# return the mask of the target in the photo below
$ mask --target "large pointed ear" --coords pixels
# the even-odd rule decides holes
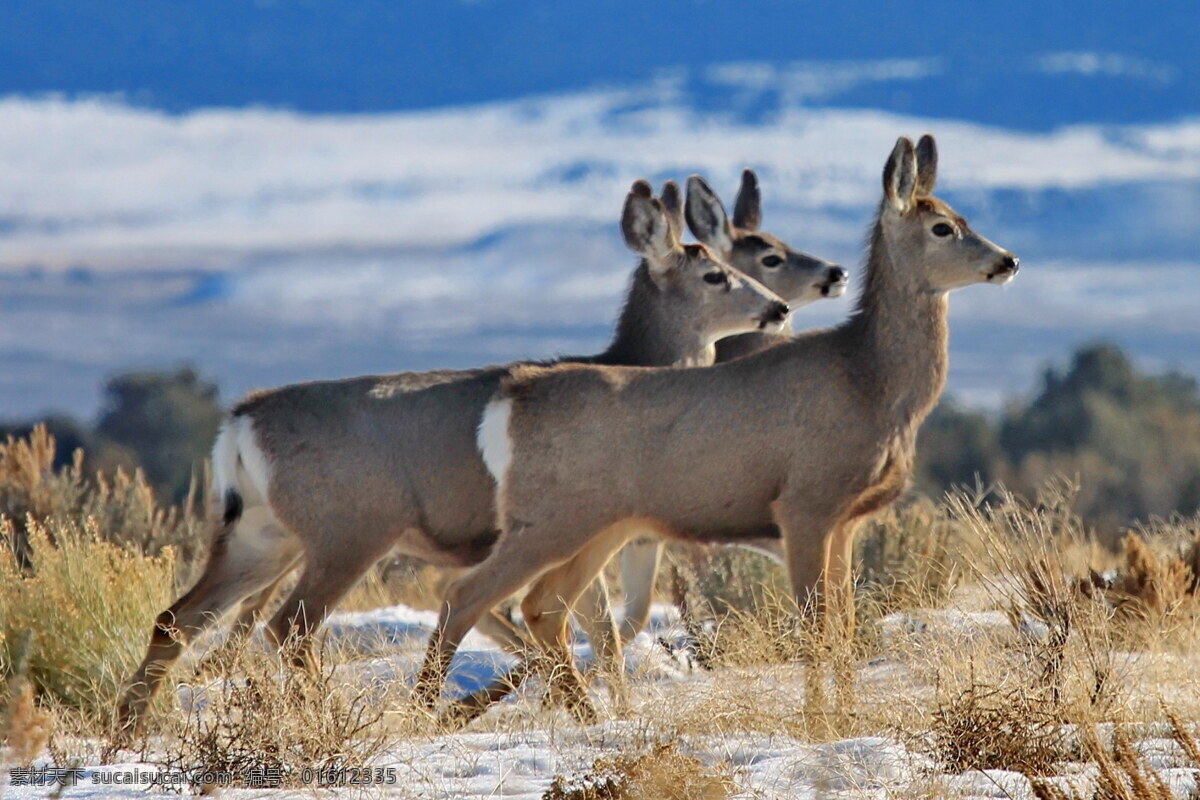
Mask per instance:
[[[638,180],[633,185],[625,201],[622,216],[622,230],[626,243],[630,249],[647,259],[651,266],[661,269],[669,268],[665,261],[679,246],[678,239],[674,233],[661,202],[653,197],[650,184],[643,180]]]
[[[726,257],[731,253],[733,244],[731,227],[724,208],[716,194],[699,175],[693,175],[688,180],[685,213],[687,223],[694,236],[701,242],[713,248],[720,254]]]
[[[937,176],[938,158],[936,143],[933,136],[925,133],[921,138],[916,147],[917,169],[917,178],[916,191],[918,195],[929,196],[933,194],[935,188]]]
[[[904,213],[912,206],[916,184],[917,164],[913,143],[906,137],[900,137],[897,142],[885,167],[883,174],[883,182],[885,199],[898,213]]]
[[[660,196],[660,200],[663,206],[676,238],[682,240],[685,227],[682,192],[678,184],[673,180],[666,180],[663,185]]]
[[[741,186],[735,204],[732,222],[734,227],[750,231],[758,230],[761,224],[761,195],[758,180],[754,171],[748,168],[743,170]]]

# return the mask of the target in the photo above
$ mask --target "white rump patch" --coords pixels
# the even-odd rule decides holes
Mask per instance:
[[[498,485],[502,483],[512,458],[512,443],[508,430],[511,411],[511,399],[496,399],[489,402],[484,411],[478,428],[477,445],[486,466]]]
[[[232,488],[237,489],[237,470],[238,460],[237,445],[236,420],[228,419],[221,424],[213,449],[211,457],[213,473],[213,494],[222,501],[228,490]]]
[[[233,489],[241,495],[246,506],[267,505],[270,480],[270,472],[268,460],[256,441],[251,417],[242,416],[230,419],[223,423],[215,441],[212,458],[214,476],[213,487],[216,495],[222,502],[228,490]]]

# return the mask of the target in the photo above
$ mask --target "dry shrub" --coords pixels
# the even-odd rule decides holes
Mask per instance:
[[[70,521],[82,526],[86,520],[94,520],[101,537],[116,544],[132,546],[149,555],[156,555],[167,547],[172,547],[181,561],[190,562],[198,555],[200,522],[192,512],[197,483],[183,507],[163,508],[156,503],[153,492],[139,469],[131,475],[121,470],[110,476],[100,473],[90,477],[84,473],[84,453],[76,450],[73,464],[54,470],[56,443],[44,425],[37,425],[27,439],[9,438],[0,448],[0,515],[13,521],[7,537],[23,566],[28,566],[27,521],[31,518],[44,523]]]
[[[122,681],[140,661],[154,616],[169,603],[174,591],[174,554],[169,548],[157,556],[146,556],[137,550],[105,539],[95,518],[80,523],[55,517],[45,523],[30,518],[26,522],[28,569],[11,549],[0,552],[0,652],[0,674],[14,675],[17,663],[16,645],[28,632],[32,634],[24,673],[42,700],[66,706],[99,721],[105,721],[114,704]],[[0,521],[0,536],[12,536],[13,526],[10,520]]]
[[[320,653],[312,670],[292,667],[290,653],[268,654],[250,645],[233,652],[204,692],[205,702],[195,703],[178,725],[162,763],[167,768],[190,775],[221,773],[232,775],[235,782],[250,783],[254,776],[273,776],[284,786],[311,785],[312,781],[305,771],[367,767],[387,746],[382,724],[384,700],[374,696],[369,688],[335,679],[335,667],[327,652]]]
[[[811,657],[817,644],[810,621],[806,621],[788,593],[764,590],[763,596],[752,610],[729,609],[725,615],[704,625],[695,626],[689,631],[695,651],[694,662],[705,669],[771,665],[799,662]]]
[[[1039,800],[1174,800],[1175,796],[1168,784],[1138,753],[1129,739],[1120,728],[1116,729],[1108,746],[1103,745],[1094,726],[1087,726],[1083,732],[1083,745],[1086,757],[1097,766],[1096,786],[1091,794],[1084,794],[1073,788],[1069,791],[1054,783],[1036,779],[1031,780],[1032,791]],[[1171,710],[1164,707],[1164,713],[1171,725],[1173,738],[1190,762],[1193,769],[1200,767],[1200,743]]]
[[[668,549],[668,559],[671,569],[663,571],[668,582],[666,594],[678,605],[685,607],[693,619],[720,618],[731,612],[752,612],[765,603],[770,603],[772,595],[787,591],[785,571],[764,555],[743,548],[706,546],[672,542]]]
[[[39,702],[61,706],[94,721],[103,721],[111,711],[120,682],[140,661],[152,620],[186,580],[202,541],[199,520],[191,512],[192,502],[181,508],[161,508],[141,473],[85,476],[82,452],[76,452],[72,464],[54,469],[55,439],[39,424],[27,439],[10,438],[0,446],[0,566],[0,676],[14,673],[14,645],[27,631],[33,634],[26,675]]]
[[[26,676],[31,634],[26,633],[13,649],[15,666],[7,681],[4,706],[0,710],[0,743],[7,746],[9,760],[17,764],[29,764],[38,755],[49,740],[53,727],[53,719],[50,714],[37,706],[34,697],[34,688]]]
[[[1150,633],[1167,633],[1176,629],[1188,630],[1196,620],[1200,605],[1197,601],[1197,587],[1200,582],[1200,542],[1193,535],[1183,547],[1171,547],[1162,531],[1154,539],[1145,532],[1131,531],[1122,540],[1121,562],[1115,577],[1111,582],[1097,583],[1097,594],[1112,606],[1118,618],[1126,622],[1126,632],[1135,643]]]
[[[675,742],[657,744],[649,751],[639,755],[621,755],[597,759],[590,770],[573,778],[556,777],[542,800],[724,800],[734,793],[735,787],[730,771],[723,765],[708,767],[696,758],[682,754]]]
[[[924,497],[919,497],[906,504],[892,507],[865,524],[857,535],[855,559],[860,598],[876,608],[880,615],[904,608],[942,606],[958,584],[963,572],[965,529],[950,518],[946,508]]]
[[[1003,688],[973,684],[953,696],[941,699],[934,711],[930,736],[930,755],[948,771],[958,773],[969,770],[1003,769],[1034,776],[1052,774],[1055,763],[1069,758],[1060,722],[1054,713],[1054,706],[1044,697],[1020,687]]]
[[[1074,488],[1060,481],[1049,485],[1031,502],[1000,489],[989,503],[960,493],[949,497],[950,511],[971,530],[977,547],[970,564],[995,604],[1006,610],[1016,636],[1012,645],[998,655],[1010,669],[1016,669],[1033,691],[1047,690],[1056,714],[1082,722],[1116,703],[1121,681],[1115,679],[1115,630],[1112,610],[1094,591],[1098,577],[1091,565],[1102,559],[1102,551],[1072,507]]]

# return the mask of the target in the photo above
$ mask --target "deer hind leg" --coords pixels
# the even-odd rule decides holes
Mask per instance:
[[[313,635],[336,605],[367,571],[391,549],[393,542],[384,536],[372,542],[334,542],[334,546],[311,550],[307,553],[299,581],[291,593],[266,626],[266,632],[277,647],[288,652],[294,666],[313,670],[316,665],[313,650]],[[319,541],[318,537],[309,537],[309,541]]]
[[[832,530],[825,543],[825,564],[821,594],[826,598],[825,624],[826,650],[830,652],[835,690],[835,704],[840,713],[835,717],[835,732],[840,735],[847,733],[856,698],[854,690],[855,679],[854,668],[855,659],[853,655],[855,618],[853,572],[853,545],[858,523],[857,519],[842,522]]]
[[[594,580],[589,583],[577,600],[574,610],[574,617],[584,631],[596,657],[596,665],[613,660],[609,652],[618,638],[614,615],[610,598],[610,590],[602,575],[598,575]]]
[[[653,596],[655,579],[660,565],[664,547],[660,540],[644,539],[628,544],[621,553],[621,575],[625,598],[623,618],[621,625],[621,639],[627,643],[648,625]]]
[[[425,657],[414,687],[414,701],[432,711],[441,692],[452,657],[462,639],[481,617],[554,565],[570,558],[574,552],[566,537],[535,537],[526,535],[522,529],[530,523],[522,523],[520,527],[503,535],[487,559],[467,574],[452,583],[446,591],[437,627],[430,638]],[[455,720],[461,722],[482,711],[473,706],[469,716]],[[562,525],[546,524],[548,530],[563,529]]]
[[[516,655],[526,654],[530,643],[518,628],[497,609],[492,609],[481,617],[475,626],[476,630],[491,639],[508,653]]]
[[[648,623],[653,596],[654,582],[660,564],[663,546],[659,540],[643,539],[627,544],[621,551],[621,572],[624,597],[624,614],[618,630],[622,645],[632,640]],[[613,633],[614,617],[610,601],[610,593],[602,577],[591,582],[576,603],[575,616],[587,635],[596,657],[596,666],[620,663],[620,653],[614,650],[615,637]],[[624,675],[610,676],[620,681]]]
[[[281,526],[268,509],[260,506],[246,510],[240,519],[222,526],[216,534],[204,573],[194,586],[156,619],[146,656],[137,670],[126,683],[118,711],[118,724],[121,731],[132,732],[137,729],[150,702],[170,668],[192,640],[245,598],[272,583],[286,567],[294,562],[300,550],[299,542]]]
[[[636,527],[634,522],[622,522],[611,526],[591,541],[569,560],[547,572],[535,582],[522,602],[522,611],[531,634],[549,660],[551,696],[565,703],[568,709],[582,722],[594,722],[596,715],[582,679],[574,664],[569,644],[568,625],[570,614],[581,594],[594,582],[603,580],[600,573],[609,560],[628,540]],[[613,679],[618,692],[622,690],[623,666],[620,639],[610,614],[604,631],[594,630],[593,646],[597,660],[597,670]]]
[[[823,569],[819,595],[824,598],[825,624],[827,633],[835,638],[848,641],[853,636],[855,623],[853,571],[853,546],[859,520],[839,522],[827,535],[824,544]]]
[[[201,676],[216,672],[226,667],[234,656],[245,646],[258,622],[263,621],[263,610],[269,603],[279,586],[288,576],[299,562],[301,558],[298,554],[295,559],[286,565],[278,576],[265,588],[243,600],[226,638],[213,652],[205,656],[196,668],[196,675]]]

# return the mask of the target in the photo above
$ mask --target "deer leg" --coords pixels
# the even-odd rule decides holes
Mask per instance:
[[[530,643],[523,633],[498,610],[494,608],[482,616],[475,626],[476,630],[496,642],[502,649],[511,654],[518,655],[524,655],[527,651]]]
[[[133,734],[138,729],[149,704],[172,664],[182,655],[188,643],[246,597],[270,584],[285,566],[294,562],[300,547],[298,541],[280,526],[268,509],[261,507],[247,510],[240,519],[217,530],[204,574],[192,588],[156,619],[146,656],[137,670],[126,682],[118,710],[118,726],[123,735]]]
[[[574,664],[569,644],[568,623],[571,610],[585,589],[595,581],[602,580],[600,573],[612,556],[629,539],[629,525],[616,524],[592,540],[571,559],[546,573],[533,584],[522,603],[522,611],[531,634],[549,659],[547,666],[551,670],[549,683],[553,696],[563,701],[571,712],[583,723],[595,722],[596,715],[583,681]],[[597,670],[610,676],[619,689],[623,676],[620,640],[611,616],[607,617],[607,631],[597,631],[601,647],[594,647],[597,660]]]
[[[625,598],[621,632],[622,641],[628,642],[648,625],[654,589],[654,582],[660,565],[664,547],[660,540],[646,539],[629,543],[621,552],[621,575]]]
[[[786,500],[781,498],[773,508],[774,517],[783,534],[783,554],[795,600],[802,613],[819,623],[825,609],[824,600],[821,593],[829,543],[838,523],[837,513],[824,510],[799,500]]]
[[[855,619],[853,577],[853,544],[858,525],[856,520],[839,523],[826,536],[824,544],[824,566],[818,594],[824,599],[824,613],[826,633],[836,639],[847,640],[853,636]]]
[[[586,634],[596,656],[596,665],[609,662],[614,658],[611,654],[612,644],[616,639],[615,628],[615,619],[611,605],[609,587],[601,574],[592,580],[577,600],[574,610],[574,616]]]
[[[826,539],[822,595],[825,599],[825,649],[830,654],[835,690],[835,706],[840,712],[834,717],[835,733],[844,734],[851,719],[855,702],[853,642],[855,619],[853,573],[853,546],[858,520],[849,520],[836,526]]]
[[[224,642],[219,645],[215,651],[205,656],[197,666],[195,672],[199,676],[208,674],[219,669],[227,663],[228,659],[242,648],[249,639],[256,625],[262,618],[262,611],[270,601],[279,585],[291,572],[299,562],[299,557],[286,566],[274,581],[265,588],[242,601],[241,607]]]
[[[423,663],[415,684],[413,695],[415,701],[432,711],[441,692],[452,657],[465,634],[478,622],[479,618],[534,579],[548,568],[569,558],[572,554],[569,543],[562,536],[552,540],[522,536],[523,531],[517,529],[503,535],[487,559],[467,574],[452,583],[446,591],[437,627],[431,636]],[[554,529],[554,525],[545,525],[545,529]]]
[[[387,551],[392,545],[392,541],[381,539],[369,548],[343,548],[336,553],[324,552],[308,552],[299,582],[268,624],[265,630],[278,648],[290,651],[292,663],[297,667],[314,669],[316,665],[312,649],[313,635],[340,600]],[[310,542],[318,537],[309,537]]]

